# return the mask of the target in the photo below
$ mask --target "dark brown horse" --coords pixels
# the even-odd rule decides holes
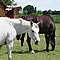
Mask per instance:
[[[22,16],[21,18],[26,19],[28,21],[32,20],[33,22],[38,23],[39,29],[40,27],[39,34],[43,34],[44,33],[45,34],[46,42],[46,50],[48,53],[49,49],[49,41],[51,41],[52,50],[56,49],[55,48],[55,24],[52,18],[53,17],[47,16],[35,16],[30,15],[26,16]],[[29,50],[32,51],[32,48],[30,42],[31,40],[29,39],[31,39],[28,35],[27,40],[27,41],[29,48]],[[24,38],[25,34],[23,34],[21,40],[21,46],[23,46]],[[17,39],[19,39],[19,36],[17,36]]]

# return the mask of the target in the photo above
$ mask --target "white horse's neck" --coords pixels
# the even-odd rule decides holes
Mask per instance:
[[[15,28],[17,33],[20,34],[27,32],[28,32],[28,31],[31,27],[30,22],[27,21],[22,19],[11,19],[6,17],[6,18],[3,19],[5,20],[11,25],[15,27],[13,28]]]

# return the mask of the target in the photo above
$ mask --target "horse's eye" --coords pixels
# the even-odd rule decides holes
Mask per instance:
[[[33,29],[32,32],[34,32]]]
[[[37,27],[39,26],[35,25],[36,28],[39,28]]]

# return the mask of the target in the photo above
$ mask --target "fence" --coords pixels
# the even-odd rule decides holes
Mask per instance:
[[[60,15],[51,15],[52,19],[53,17],[54,22],[59,23],[60,23]]]

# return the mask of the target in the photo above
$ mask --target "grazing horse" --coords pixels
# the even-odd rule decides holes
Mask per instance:
[[[52,18],[53,17],[47,16],[37,16],[29,15],[28,16],[24,16],[20,17],[28,21],[32,20],[33,22],[38,23],[39,29],[39,34],[43,34],[44,33],[45,34],[46,44],[46,50],[48,53],[49,49],[49,40],[51,42],[52,50],[56,49],[55,48],[55,24]],[[29,39],[31,39],[28,35],[27,40],[27,41],[29,48],[29,52],[30,50],[33,54],[34,52],[32,49],[30,42],[31,40]],[[23,34],[21,40],[21,46],[23,47],[24,38],[25,34]],[[19,39],[19,36],[17,36],[17,39]],[[23,51],[23,50],[22,49],[22,51]]]
[[[12,19],[5,17],[0,17],[0,46],[4,44],[6,42],[7,43],[8,51],[8,60],[11,60],[11,50],[13,46],[13,41],[16,37],[17,33],[18,34],[26,33],[27,32],[30,38],[31,37],[35,42],[35,44],[39,44],[37,43],[40,42],[40,39],[38,35],[39,29],[38,25],[36,23],[30,22],[27,21],[22,19],[23,18],[16,19]]]

